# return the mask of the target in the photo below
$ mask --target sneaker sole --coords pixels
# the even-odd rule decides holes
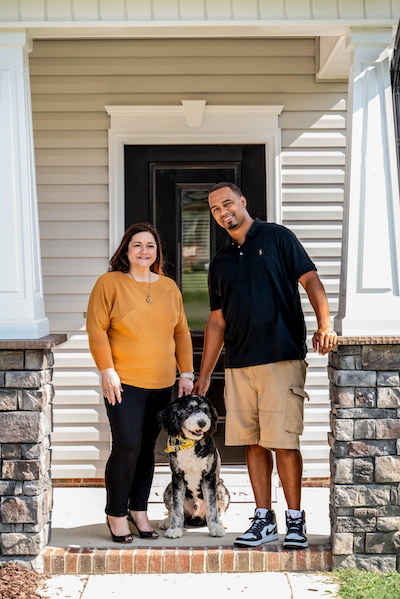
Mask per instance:
[[[276,533],[275,534],[268,538],[268,539],[252,541],[242,541],[234,542],[235,547],[250,547],[257,546],[263,544],[269,543],[274,541],[279,540],[279,535],[280,534]]]
[[[283,545],[284,548],[295,548],[293,549],[300,548],[308,548],[308,541],[304,542],[297,542],[299,543],[293,542],[284,542]]]

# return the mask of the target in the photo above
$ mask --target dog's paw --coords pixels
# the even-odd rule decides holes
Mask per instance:
[[[170,526],[170,519],[169,517],[159,522],[159,528],[162,530],[167,530]]]
[[[181,528],[170,528],[166,531],[165,536],[168,538],[179,538],[183,536],[183,529]]]
[[[218,523],[213,523],[209,525],[209,527],[210,535],[214,537],[221,537],[225,536],[226,532],[225,528],[220,524]]]

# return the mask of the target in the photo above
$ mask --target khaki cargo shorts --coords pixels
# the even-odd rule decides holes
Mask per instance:
[[[307,362],[300,360],[291,360],[242,368],[225,369],[225,393],[226,421],[225,442],[227,446],[248,445],[258,445],[271,449],[299,449],[299,436],[303,431],[304,398],[310,399],[304,389]]]

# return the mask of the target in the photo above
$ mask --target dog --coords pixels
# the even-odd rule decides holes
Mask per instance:
[[[166,530],[165,536],[169,538],[182,538],[184,525],[197,526],[208,526],[211,536],[222,537],[226,532],[220,521],[220,516],[227,510],[230,500],[229,493],[220,477],[221,458],[212,436],[216,428],[218,417],[217,412],[207,398],[195,395],[188,395],[173,401],[160,415],[160,420],[169,437],[166,452],[170,454],[170,462],[172,473],[172,481],[167,487],[164,493],[164,502],[168,511],[168,517],[159,524],[160,528]]]

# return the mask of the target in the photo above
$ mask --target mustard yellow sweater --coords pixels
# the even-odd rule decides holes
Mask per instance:
[[[176,377],[176,363],[181,372],[193,371],[192,342],[183,307],[181,292],[173,280],[165,276],[160,276],[156,282],[150,284],[151,303],[147,303],[146,299],[149,283],[136,282],[119,270],[102,275],[97,281],[90,297],[87,316],[87,329],[91,353],[99,370],[114,367],[120,378],[122,383],[148,389],[160,389],[173,385]]]

